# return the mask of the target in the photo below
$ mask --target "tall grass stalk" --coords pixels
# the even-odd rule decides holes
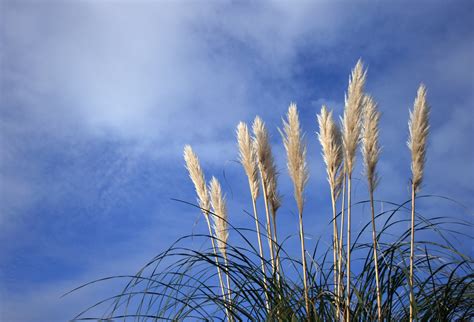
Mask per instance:
[[[264,280],[265,296],[265,301],[268,312],[270,310],[268,298],[268,293],[266,279],[266,275],[265,262],[261,237],[260,226],[258,216],[256,203],[259,195],[259,178],[256,152],[253,146],[251,137],[249,133],[247,124],[240,122],[237,128],[237,137],[240,161],[244,169],[247,176],[251,195],[254,219],[255,219],[256,231],[262,274]]]
[[[338,303],[341,303],[345,304],[344,293],[344,275],[343,264],[344,260],[343,247],[344,236],[345,204],[346,200],[345,199],[347,182],[344,168],[343,164],[341,175],[342,179],[341,204],[341,209],[340,232],[339,239],[338,274],[338,282],[337,280],[338,288],[337,299]],[[337,317],[339,320],[340,316]],[[344,314],[345,310],[342,312]]]
[[[366,76],[366,71],[364,71],[363,63],[360,59],[352,71],[349,81],[348,92],[346,97],[344,115],[342,120],[343,134],[344,167],[347,177],[347,254],[347,267],[346,272],[347,276],[346,297],[346,320],[350,322],[351,288],[351,214],[352,202],[351,198],[352,182],[352,175],[355,164],[356,150],[359,142],[360,136],[361,115],[362,115],[364,95],[364,87]]]
[[[283,133],[282,133],[285,149],[287,153],[287,165],[290,177],[293,182],[294,190],[294,195],[297,205],[299,217],[299,227],[301,247],[301,251],[303,270],[303,279],[305,302],[306,310],[308,319],[310,319],[312,313],[309,299],[307,273],[306,252],[304,237],[303,212],[304,200],[303,192],[308,181],[309,175],[306,162],[306,147],[303,141],[303,136],[300,125],[296,104],[292,103],[289,107],[287,114],[287,119],[283,121]]]
[[[429,129],[429,107],[426,98],[426,87],[421,83],[417,92],[417,96],[414,103],[413,111],[410,111],[409,128],[409,138],[407,144],[411,152],[411,167],[412,173],[411,198],[411,223],[410,246],[410,277],[409,281],[410,289],[410,321],[416,320],[414,288],[414,260],[415,238],[415,202],[416,194],[420,187],[423,177],[426,155],[426,146]]]
[[[272,155],[268,132],[263,121],[257,116],[254,121],[252,127],[254,136],[253,141],[254,148],[257,156],[257,161],[261,182],[266,218],[266,226],[268,243],[272,268],[272,275],[275,275],[276,271],[274,244],[274,238],[272,232],[272,227],[269,202],[269,183],[271,179],[271,173],[274,166],[273,155]]]
[[[409,320],[413,322],[416,317],[415,312],[415,307],[414,284],[414,274],[413,270],[414,256],[415,230],[415,203],[416,193],[415,186],[412,182],[411,189],[411,213],[410,236],[410,260],[409,277],[410,299],[409,297],[410,303],[410,313]]]
[[[341,173],[341,167],[343,159],[342,150],[341,133],[332,116],[332,111],[328,112],[325,105],[323,105],[320,113],[317,117],[319,128],[318,138],[321,144],[323,157],[326,167],[330,191],[332,208],[333,236],[333,267],[334,293],[338,295],[340,291],[338,282],[339,274],[339,244],[338,233],[337,216],[336,201],[342,178]],[[340,311],[339,302],[337,299],[336,304],[336,315],[340,317]]]
[[[373,245],[373,253],[376,283],[377,303],[377,312],[378,320],[382,322],[382,305],[380,285],[378,258],[377,252],[378,246],[375,218],[374,199],[374,191],[378,183],[378,176],[376,171],[376,167],[379,157],[380,151],[379,142],[378,144],[379,131],[378,127],[380,116],[375,101],[369,96],[365,96],[365,106],[363,126],[362,131],[362,152],[369,191],[371,212],[372,233]]]
[[[351,300],[351,186],[352,176],[348,174],[347,185],[347,203],[348,207],[347,216],[347,240],[346,245],[347,249],[346,252],[347,256],[346,263],[347,268],[346,269],[346,278],[347,276],[346,285],[346,321],[349,322],[351,321],[350,314],[351,314],[350,310]]]
[[[214,225],[214,229],[217,239],[218,248],[224,258],[224,262],[226,270],[225,273],[227,285],[227,292],[229,303],[232,307],[232,294],[230,284],[230,279],[228,269],[229,265],[228,263],[227,250],[228,238],[229,234],[228,229],[228,217],[226,203],[225,198],[223,195],[220,183],[215,177],[212,177],[209,186],[209,192],[213,214]],[[228,316],[229,321],[233,321],[232,316]]]
[[[278,240],[277,229],[277,212],[281,205],[281,197],[277,189],[277,172],[275,164],[272,157],[268,169],[268,187],[267,185],[268,193],[268,203],[270,207],[271,212],[272,224],[272,237],[274,242],[273,245],[275,253],[275,266],[277,282],[281,281],[280,280],[280,265],[281,267],[279,251],[277,251]]]
[[[224,288],[224,284],[217,254],[217,247],[214,237],[213,239],[214,234],[211,226],[210,213],[211,204],[204,174],[200,164],[199,159],[190,146],[187,144],[184,148],[184,152],[185,166],[194,185],[196,193],[198,197],[198,203],[204,216],[205,217],[213,250],[219,282],[223,299],[226,300],[226,293]],[[229,320],[230,318],[230,314],[228,309],[225,309]]]
[[[331,201],[333,216],[333,247],[332,245],[333,251],[333,271],[334,289],[334,293],[337,294],[339,293],[338,280],[338,261],[339,263],[338,255],[338,251],[339,247],[338,244],[339,243],[338,238],[338,230],[336,218],[337,214],[336,205],[336,200],[334,191],[331,188]],[[336,315],[339,316],[340,314],[340,310],[339,301],[336,301]]]
[[[261,182],[262,186],[264,203],[265,208],[266,218],[267,237],[269,246],[270,256],[272,268],[272,274],[273,276],[277,273],[276,272],[275,251],[274,246],[273,225],[271,221],[271,216],[269,207],[269,203],[267,185],[263,179]]]

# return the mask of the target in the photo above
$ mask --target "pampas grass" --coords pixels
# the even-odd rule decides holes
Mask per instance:
[[[222,192],[221,186],[218,180],[213,176],[209,185],[209,193],[211,198],[211,202],[213,214],[214,228],[216,234],[217,240],[218,248],[224,258],[227,258],[226,252],[229,233],[228,232],[228,226],[227,209],[225,199]]]
[[[300,125],[296,104],[292,103],[289,107],[286,120],[283,121],[283,141],[287,156],[287,165],[290,177],[292,180],[294,187],[294,195],[299,212],[303,213],[304,199],[303,193],[309,177],[306,161],[306,146],[303,142],[303,136]]]
[[[357,147],[360,139],[360,132],[361,118],[363,109],[364,97],[364,87],[366,76],[366,71],[364,71],[363,62],[359,60],[353,70],[349,81],[348,92],[346,97],[344,115],[342,120],[343,136],[344,166],[345,175],[347,176],[347,265],[346,272],[347,276],[346,299],[346,320],[350,322],[351,269],[351,193],[352,175],[355,164],[356,154]]]
[[[259,195],[259,186],[258,169],[256,152],[252,144],[252,140],[248,130],[248,126],[244,122],[240,122],[237,127],[236,133],[239,151],[239,159],[244,169],[248,179],[251,195],[253,200],[257,199]]]
[[[306,147],[302,140],[303,136],[300,125],[296,104],[292,103],[289,107],[287,114],[287,119],[283,121],[283,141],[287,156],[287,165],[290,177],[293,183],[294,189],[294,195],[298,209],[299,219],[299,225],[301,248],[301,252],[303,267],[303,277],[305,301],[306,309],[308,317],[311,316],[310,304],[308,290],[306,255],[305,254],[306,251],[304,239],[303,211],[304,203],[304,197],[303,193],[309,177],[306,161]]]
[[[345,107],[342,122],[345,170],[348,176],[351,174],[355,165],[357,147],[360,139],[361,123],[361,119],[363,111],[364,95],[364,88],[366,77],[366,72],[363,67],[363,63],[360,59],[352,71],[349,81],[348,90],[345,100]]]
[[[262,273],[264,280],[264,284],[266,287],[266,273],[264,255],[259,222],[256,203],[259,195],[259,179],[256,150],[253,145],[251,136],[250,136],[247,124],[240,122],[237,127],[236,133],[239,151],[239,159],[245,171],[247,177],[251,195],[254,218],[255,219],[256,231]],[[267,311],[269,309],[267,289],[265,289]]]
[[[210,201],[205,179],[204,173],[200,165],[199,159],[190,146],[186,145],[184,148],[184,157],[186,169],[188,170],[189,176],[192,181],[194,185],[197,196],[199,205],[201,208],[205,217],[208,218],[209,216],[210,205]]]
[[[411,152],[412,162],[411,161],[412,179],[412,183],[417,193],[423,180],[424,169],[426,156],[426,146],[429,129],[429,108],[426,99],[426,89],[423,83],[418,88],[416,100],[415,98],[413,111],[410,111],[409,126],[409,138],[407,144]]]
[[[211,202],[205,179],[204,173],[201,167],[199,160],[197,156],[189,145],[184,146],[184,154],[185,166],[194,185],[196,193],[198,197],[198,203],[206,220],[213,251],[215,256],[215,260],[217,269],[222,296],[225,300],[226,297],[223,282],[221,269],[218,262],[217,251],[217,247],[211,225],[210,214]],[[228,312],[227,310],[227,316],[230,316]]]
[[[341,132],[334,120],[332,111],[328,111],[326,106],[323,105],[320,113],[317,117],[320,131],[317,135],[322,148],[322,153],[327,172],[327,179],[331,188],[334,193],[335,198],[341,186],[342,175],[341,171],[343,159],[342,141]]]
[[[382,301],[381,297],[379,272],[378,257],[377,251],[378,247],[375,219],[374,198],[374,191],[378,182],[378,178],[376,170],[376,166],[378,161],[380,152],[379,141],[379,131],[378,127],[380,116],[377,106],[372,97],[366,95],[365,100],[365,106],[362,131],[362,153],[365,171],[368,183],[370,200],[371,212],[372,233],[373,245],[373,255],[375,272],[377,299],[377,312],[379,321],[383,321],[382,312]]]
[[[227,246],[228,239],[229,235],[228,228],[228,219],[226,203],[225,198],[222,192],[221,186],[218,180],[213,176],[209,185],[209,191],[213,213],[214,229],[216,235],[218,248],[224,258],[225,266],[228,267]],[[231,302],[231,292],[229,275],[226,271],[226,277],[228,293],[229,302]]]
[[[273,183],[276,183],[276,178],[274,177],[276,174],[274,161],[269,140],[268,132],[264,123],[258,115],[254,121],[252,126],[253,132],[253,144],[257,158],[257,162],[260,176],[266,215],[266,220],[267,238],[268,242],[272,267],[272,274],[276,274],[276,267],[273,231],[271,219],[270,208],[271,200],[270,189]]]
[[[407,144],[411,152],[412,187],[411,223],[410,252],[410,278],[409,282],[410,288],[410,321],[416,320],[415,308],[414,285],[413,279],[414,275],[413,269],[414,263],[414,250],[415,228],[415,202],[416,194],[420,188],[423,178],[426,154],[426,146],[429,129],[429,108],[426,99],[426,87],[421,83],[417,92],[417,96],[414,103],[413,111],[410,111],[409,126],[409,138]]]
[[[184,148],[184,160],[198,197],[197,205],[207,220],[209,234],[192,234],[183,237],[143,266],[136,274],[102,279],[127,278],[128,282],[120,293],[93,305],[79,314],[75,319],[113,320],[130,318],[181,321],[185,320],[314,321],[408,321],[469,321],[474,319],[474,274],[474,260],[451,243],[459,237],[472,243],[472,239],[450,225],[472,229],[472,223],[457,218],[436,215],[430,218],[418,212],[415,226],[415,199],[422,183],[429,123],[425,88],[421,85],[410,116],[408,145],[412,153],[412,196],[408,201],[400,203],[384,202],[384,210],[375,213],[374,195],[378,180],[377,164],[380,156],[379,127],[380,114],[374,99],[364,93],[365,71],[360,60],[351,73],[342,124],[342,134],[334,121],[332,113],[324,105],[318,117],[319,129],[318,138],[321,143],[332,205],[332,215],[323,216],[324,204],[318,205],[314,211],[319,214],[318,222],[332,222],[332,243],[315,242],[312,252],[307,249],[303,219],[305,189],[308,179],[305,145],[296,104],[290,104],[281,132],[287,158],[288,173],[292,181],[299,219],[299,237],[301,257],[292,255],[286,241],[294,236],[287,236],[280,245],[277,239],[277,216],[288,216],[288,210],[280,207],[282,201],[278,192],[277,169],[271,150],[267,128],[258,116],[252,124],[253,138],[244,122],[237,126],[237,138],[240,162],[245,170],[253,206],[256,229],[234,226],[229,222],[224,191],[215,177],[207,184],[198,158],[189,145]],[[370,200],[351,203],[351,180],[356,160],[355,152],[360,143]],[[370,203],[371,216],[351,241],[351,214]],[[259,195],[263,195],[266,215],[266,232],[260,233],[257,202]],[[100,317],[82,317],[105,303],[110,305]],[[417,241],[418,254],[414,256],[414,237],[417,230],[431,235]],[[212,249],[196,249],[194,245],[211,240]],[[270,261],[264,254],[261,238],[268,240]],[[351,251],[359,264],[351,275]],[[344,216],[347,216],[347,245],[343,245],[345,228]],[[338,215],[336,207],[339,194],[343,203]],[[411,209],[411,219],[400,214]],[[256,232],[259,244],[257,248],[253,237]],[[364,241],[370,233],[373,242]],[[436,196],[417,196],[434,200]],[[232,235],[232,244],[228,240],[230,230]],[[405,261],[410,256],[410,265]]]
[[[337,125],[333,120],[332,111],[328,112],[327,107],[323,105],[320,113],[317,117],[319,128],[318,138],[322,148],[323,159],[326,165],[327,177],[329,183],[331,196],[333,229],[333,257],[334,283],[335,293],[340,297],[341,288],[339,285],[339,263],[340,259],[339,255],[337,217],[336,201],[341,182],[342,175],[341,170],[343,158],[341,132]],[[340,316],[339,300],[336,303],[336,316]]]

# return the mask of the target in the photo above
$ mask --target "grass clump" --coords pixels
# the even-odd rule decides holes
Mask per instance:
[[[426,198],[447,200],[439,197],[418,195],[423,177],[429,126],[426,88],[421,84],[410,116],[408,146],[412,155],[411,199],[401,203],[383,202],[389,207],[377,213],[375,207],[375,192],[378,182],[377,163],[380,157],[379,128],[380,113],[374,99],[363,91],[367,74],[362,61],[358,61],[351,74],[340,128],[334,120],[332,112],[324,105],[317,117],[319,128],[318,136],[326,169],[333,215],[325,219],[332,224],[332,246],[323,249],[317,242],[311,250],[306,246],[303,218],[305,187],[309,178],[306,156],[307,152],[296,104],[290,104],[281,132],[287,158],[288,172],[293,184],[299,222],[299,237],[301,256],[294,257],[286,246],[290,237],[279,242],[277,235],[277,212],[281,204],[277,181],[277,171],[265,122],[257,116],[252,125],[252,136],[246,123],[239,123],[236,131],[240,162],[247,177],[253,214],[247,213],[249,220],[255,222],[255,229],[234,226],[230,220],[222,187],[214,176],[208,185],[197,156],[189,145],[184,148],[185,163],[197,195],[198,204],[181,201],[200,209],[206,219],[208,234],[195,234],[182,237],[168,249],[147,263],[135,275],[110,277],[89,283],[80,287],[111,279],[128,279],[121,293],[93,305],[76,316],[75,320],[96,319],[172,320],[333,321],[442,321],[453,320],[468,321],[474,318],[474,286],[473,259],[457,250],[451,241],[459,237],[473,241],[452,227],[472,227],[470,222],[450,216],[427,217],[415,210],[415,200]],[[368,188],[368,200],[356,202],[352,200],[353,178],[357,149],[360,145]],[[370,206],[370,220],[355,234],[351,226],[352,213],[366,206]],[[211,243],[209,248],[194,249],[185,246],[190,239]],[[265,215],[257,213],[259,201],[263,203]],[[91,317],[91,311],[100,307],[100,316]],[[268,257],[264,251],[264,240],[268,243]]]

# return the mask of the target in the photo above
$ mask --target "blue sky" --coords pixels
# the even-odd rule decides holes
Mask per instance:
[[[462,217],[472,222],[474,185],[473,125],[474,91],[474,4],[468,1],[374,2],[271,2],[256,4],[232,2],[70,1],[2,1],[0,5],[0,91],[0,319],[7,321],[61,321],[70,318],[94,298],[111,292],[112,288],[93,288],[59,300],[61,293],[95,278],[133,271],[180,236],[193,232],[206,232],[206,225],[196,210],[169,199],[176,198],[193,202],[195,197],[182,162],[182,146],[190,143],[201,159],[207,176],[215,175],[225,183],[231,221],[240,225],[251,225],[242,210],[251,208],[242,169],[236,163],[235,128],[239,121],[251,122],[258,113],[267,123],[272,136],[284,202],[279,218],[280,237],[298,232],[291,184],[286,174],[284,152],[277,129],[290,102],[297,102],[307,139],[310,180],[306,194],[307,206],[304,220],[310,248],[315,239],[329,233],[329,194],[316,134],[316,115],[323,103],[341,114],[350,70],[361,57],[368,68],[367,90],[379,102],[383,151],[379,167],[381,182],[375,197],[401,203],[409,198],[409,153],[406,147],[408,115],[420,81],[427,85],[432,127],[423,192],[453,197],[466,207],[456,207],[439,202],[419,203],[427,215],[445,214]],[[360,200],[366,198],[364,180],[358,167],[355,197]],[[355,230],[369,219],[362,208],[353,220]],[[470,254],[473,246],[464,245]]]

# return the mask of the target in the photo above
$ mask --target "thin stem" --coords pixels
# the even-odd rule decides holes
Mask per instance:
[[[277,276],[277,279],[279,283],[279,278],[277,274],[276,267],[274,251],[274,237],[272,234],[272,226],[270,217],[269,204],[268,196],[266,187],[265,180],[262,179],[262,187],[265,207],[267,224],[267,237],[269,245],[270,254],[272,267],[272,276]]]
[[[338,286],[339,284],[338,291],[338,299],[341,299],[343,294],[343,284],[344,272],[342,267],[343,257],[343,248],[344,226],[345,205],[346,185],[346,175],[344,175],[343,186],[342,190],[341,215],[341,223],[339,241],[339,268],[338,266],[339,277]],[[340,318],[338,315],[338,319]]]
[[[375,270],[376,284],[377,300],[377,304],[378,320],[382,322],[381,300],[380,285],[379,278],[378,257],[377,252],[378,246],[376,229],[375,220],[374,197],[373,191],[373,187],[369,187],[370,194],[372,225],[373,249],[374,247],[374,262]]]
[[[351,172],[348,175],[348,187],[347,191],[348,199],[347,224],[347,273],[346,271],[347,276],[346,307],[347,312],[346,313],[346,322],[350,322],[350,307],[351,287],[350,282],[351,284],[351,180]]]
[[[273,239],[272,235],[269,208],[267,194],[266,185],[263,179],[262,180],[261,179],[262,183],[263,196],[266,214],[266,222],[267,236],[269,247],[271,261],[272,267],[272,275],[276,274],[275,273],[275,268],[274,251],[272,239]]]
[[[336,209],[335,190],[333,185],[331,185],[331,196],[333,215],[333,265],[334,287],[334,293],[337,294],[339,293],[338,280],[338,258],[337,254],[338,250],[338,230],[336,218]],[[340,315],[339,301],[337,298],[336,303],[336,316]]]
[[[280,278],[280,261],[278,252],[275,249],[275,270],[277,283],[281,289]],[[278,243],[277,233],[276,224],[276,214],[272,209],[273,214],[272,216],[273,220],[272,223],[273,223],[272,227],[273,229],[274,247],[277,247]],[[280,292],[278,295],[280,302],[282,298]],[[277,309],[277,314],[280,315],[280,309]]]
[[[261,262],[261,268],[263,276],[263,281],[265,290],[266,304],[267,311],[270,312],[269,302],[268,297],[268,293],[266,279],[266,272],[264,259],[263,254],[263,248],[261,238],[259,220],[258,222],[258,217],[256,205],[256,201],[253,197],[252,200],[254,215],[256,227],[257,236],[259,249],[259,253]]]
[[[219,262],[217,254],[217,248],[215,244],[215,241],[213,237],[214,235],[212,231],[211,224],[209,218],[209,214],[205,215],[208,227],[213,250],[215,257],[216,266],[222,294],[225,303],[225,301],[227,301],[222,274],[219,264]],[[230,320],[230,313],[226,305],[226,313],[229,320]]]
[[[228,261],[227,256],[228,255],[224,254],[224,261],[227,271],[225,274],[226,276],[227,285],[228,293],[229,305],[232,306],[232,298],[230,285],[230,281],[228,269]],[[233,321],[233,318],[229,315],[228,317],[229,321]]]
[[[275,256],[276,274],[277,281],[279,284],[280,280],[280,261],[279,254],[277,250],[275,250]],[[274,247],[277,247],[278,243],[277,231],[276,226],[276,213],[273,213],[273,219],[272,223],[273,223],[272,227],[273,229]]]
[[[414,279],[413,274],[414,252],[414,239],[415,231],[414,227],[415,223],[415,199],[416,195],[414,182],[412,185],[411,216],[411,225],[410,258],[410,274],[409,279],[410,279],[409,283],[410,289],[410,321],[414,321],[415,315],[414,309],[415,304],[414,291]]]
[[[303,279],[305,298],[305,304],[307,313],[307,317],[309,321],[310,319],[310,308],[308,295],[307,278],[307,271],[305,255],[305,250],[304,233],[302,215],[302,211],[299,211],[300,238],[301,246],[301,250],[303,269]]]

